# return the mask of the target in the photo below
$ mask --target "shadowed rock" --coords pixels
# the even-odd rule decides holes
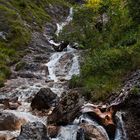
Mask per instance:
[[[68,43],[70,42],[66,41],[64,42],[63,42],[59,45],[57,46],[53,45],[54,50],[58,52],[60,52],[64,50],[66,48],[68,48],[66,47],[70,44]]]
[[[50,116],[48,116],[48,123],[53,124],[61,125],[65,125],[72,122],[76,117],[77,116],[79,115],[79,112],[82,105],[82,102],[78,93],[74,91],[67,93],[66,95],[62,96],[61,100],[56,108],[55,108]]]
[[[41,88],[43,89],[39,89],[41,90],[36,94],[31,103],[31,105],[32,109],[36,109],[40,110],[45,109],[49,109],[55,102],[56,97],[57,99],[57,95],[54,93],[48,88]]]

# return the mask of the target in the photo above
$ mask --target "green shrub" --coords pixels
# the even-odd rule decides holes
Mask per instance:
[[[129,5],[127,5],[126,1],[117,0],[117,1],[108,0],[106,1],[102,1],[96,8],[92,9],[96,4],[92,8],[92,3],[89,7],[85,5],[81,8],[78,7],[75,15],[74,20],[71,24],[72,31],[70,34],[69,28],[71,27],[66,27],[62,33],[62,38],[64,33],[66,39],[72,40],[79,43],[79,46],[83,45],[86,50],[84,57],[84,63],[81,67],[81,73],[80,77],[75,79],[75,77],[71,80],[74,86],[70,86],[72,87],[81,86],[84,90],[83,95],[87,97],[93,101],[97,101],[104,100],[111,95],[113,91],[117,90],[120,88],[125,77],[127,75],[132,71],[140,68],[140,40],[139,42],[140,36],[140,32],[139,28],[134,21],[134,19],[130,14],[131,11]],[[108,21],[105,25],[101,26],[101,30],[96,29],[96,25],[99,21],[101,22],[102,13],[106,13],[107,17],[108,17]],[[135,12],[132,13],[135,15]]]

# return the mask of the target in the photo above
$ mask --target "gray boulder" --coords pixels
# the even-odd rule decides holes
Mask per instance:
[[[27,124],[22,126],[20,134],[17,138],[17,140],[49,140],[48,136],[47,135],[47,130],[45,125],[39,122],[33,122],[31,123],[27,123]]]

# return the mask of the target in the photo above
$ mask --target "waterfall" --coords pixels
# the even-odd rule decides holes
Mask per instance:
[[[15,85],[12,87],[10,87],[8,92],[3,96],[12,96],[10,97],[18,96],[20,102],[21,100],[22,104],[18,109],[14,111],[10,110],[6,110],[4,111],[12,113],[14,114],[20,118],[23,118],[30,122],[39,121],[45,124],[46,124],[46,116],[40,117],[32,114],[30,108],[30,103],[27,99],[32,97],[33,96],[38,92],[41,87],[47,87],[49,88],[55,93],[59,96],[65,91],[66,82],[71,79],[73,75],[79,75],[80,71],[79,60],[79,54],[78,50],[74,49],[69,44],[66,49],[67,50],[65,50],[61,52],[51,52],[49,62],[45,63],[41,63],[41,65],[44,65],[48,67],[48,73],[46,82],[39,79],[35,80],[35,79],[20,78],[9,80],[11,81],[10,86]],[[74,120],[74,122],[70,125],[64,126],[60,128],[60,131],[57,137],[58,138],[54,138],[51,140],[76,140],[77,138],[77,133],[79,129],[79,124],[83,123],[84,122],[93,126],[103,135],[106,140],[109,140],[109,138],[105,128],[100,125],[94,120],[90,118],[87,114],[82,114],[79,118]],[[116,116],[117,123],[117,127],[116,131],[115,138],[114,140],[126,140],[126,134],[124,128],[124,126],[121,113],[118,112]],[[73,18],[73,8],[70,8],[69,14],[67,18],[64,22],[55,24],[57,25],[57,29],[55,33],[58,36],[65,26],[69,24]],[[59,46],[60,44],[61,43],[56,43],[50,36],[44,35],[48,41],[51,45]],[[82,140],[84,140],[84,131],[82,135]],[[0,32],[0,36],[3,36],[3,33]],[[14,90],[10,89],[14,88]]]
[[[53,81],[52,87],[51,88],[53,92],[57,93],[57,94],[59,97],[64,90],[61,85],[61,79],[66,80],[70,80],[73,75],[79,75],[80,71],[79,62],[78,57],[79,59],[78,52],[78,51],[70,46],[71,45],[68,45],[65,51],[60,52],[56,52],[52,53],[51,58],[50,56],[50,61],[46,64],[45,64],[48,68],[49,73],[48,77],[48,81]],[[57,23],[57,30],[55,34],[58,36],[60,32],[61,32],[64,27],[65,26],[69,24],[73,18],[73,9],[71,6],[69,13],[69,15],[65,21],[61,23]],[[51,45],[59,46],[62,43],[56,43],[53,39],[49,39],[51,38],[47,36],[46,37]],[[61,58],[62,60],[64,56],[64,60],[61,61]],[[69,56],[67,57],[65,59],[65,56]]]
[[[73,7],[71,7],[69,12],[69,16],[67,18],[65,22],[55,24],[57,25],[57,30],[55,34],[58,36],[61,31],[62,31],[64,27],[70,23],[71,20],[72,22],[73,16]]]

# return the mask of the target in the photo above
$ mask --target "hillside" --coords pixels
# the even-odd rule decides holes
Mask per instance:
[[[47,0],[0,0],[0,140],[140,140],[140,49],[140,0]]]
[[[119,0],[108,0],[104,1],[100,0],[96,1],[95,0],[91,0],[81,7],[77,6],[75,10],[74,20],[70,25],[65,28],[60,37],[60,38],[64,38],[69,41],[78,43],[80,48],[87,51],[82,57],[82,62],[81,73],[80,77],[74,76],[70,84],[71,89],[79,86],[83,88],[85,96],[89,99],[93,98],[93,101],[100,101],[105,99],[109,97],[112,92],[121,88],[126,77],[132,72],[140,68],[140,25],[139,27],[140,19],[140,10],[138,6],[140,1],[126,0],[123,1]]]
[[[63,7],[64,9],[67,8],[67,4],[68,5],[65,1],[61,0],[55,0],[57,1],[49,0],[45,0],[41,1],[35,0],[31,1],[29,0],[23,1],[25,0],[0,0],[0,51],[0,86],[3,86],[5,79],[9,77],[11,73],[10,70],[10,66],[17,62],[27,53],[27,49],[29,45],[32,38],[32,33],[35,31],[42,31],[46,23],[50,21],[53,16],[51,12],[51,10],[48,6],[51,4],[55,6]]]

